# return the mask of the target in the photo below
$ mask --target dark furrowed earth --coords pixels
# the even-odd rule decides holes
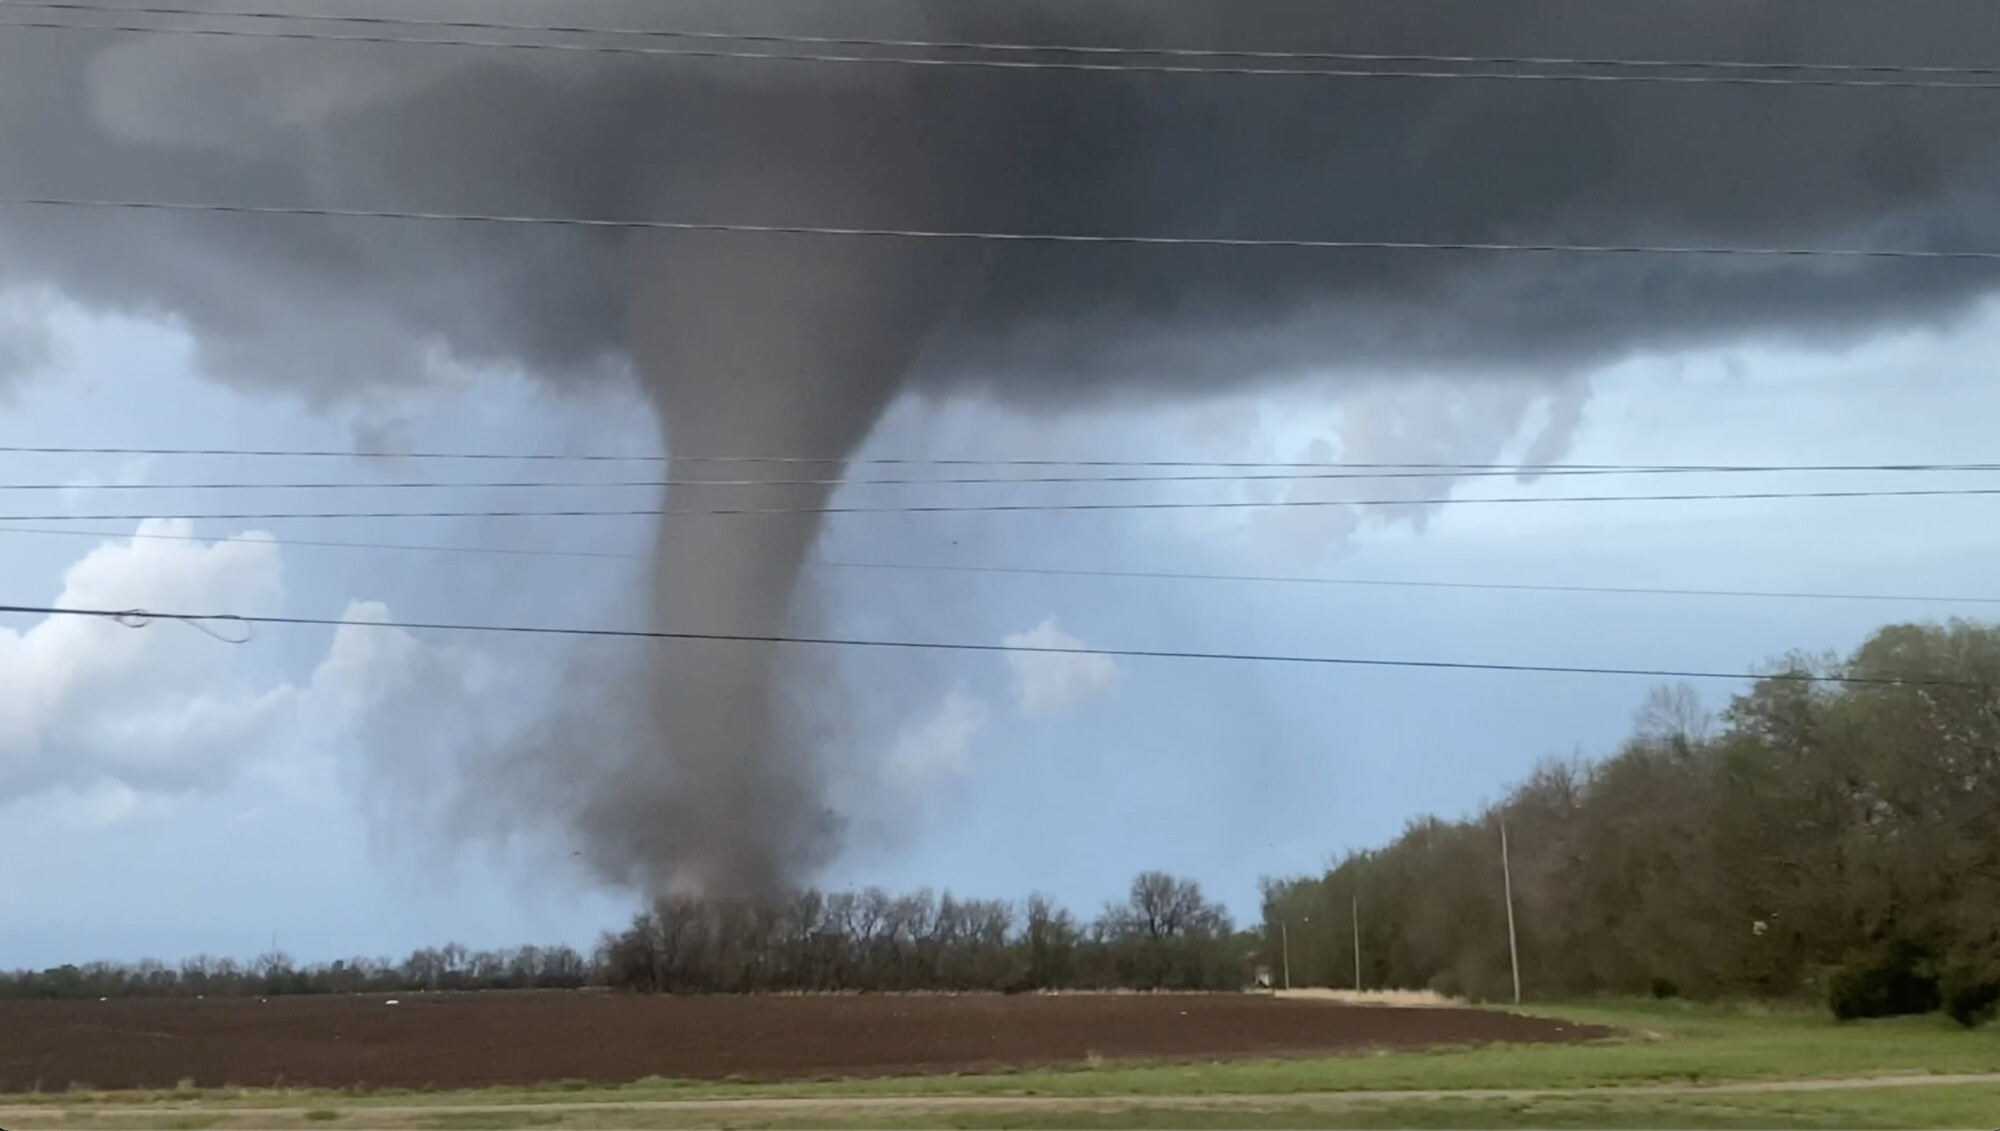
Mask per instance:
[[[655,1077],[769,1080],[971,1072],[1013,1066],[1054,1066],[1092,1059],[1214,1060],[1495,1042],[1570,1043],[1609,1035],[1607,1030],[1486,1011],[1350,1006],[1249,995],[851,996],[669,998],[556,992],[460,994],[384,995],[223,1000],[0,1001],[0,1091],[172,1088],[189,1079],[199,1087],[470,1088],[577,1080],[613,1084]]]

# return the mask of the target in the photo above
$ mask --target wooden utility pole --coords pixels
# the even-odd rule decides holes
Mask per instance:
[[[1280,920],[1281,933],[1283,980],[1284,989],[1289,992],[1292,988],[1290,975],[1289,954],[1288,926],[1285,920]]]
[[[1354,944],[1354,981],[1355,989],[1358,993],[1362,989],[1361,968],[1361,940],[1358,917],[1358,890],[1351,895],[1351,909]]]
[[[1516,927],[1511,885],[1511,871],[1506,826],[1503,818],[1500,823],[1504,889],[1512,974],[1513,1000],[1518,1007],[1522,999]]]

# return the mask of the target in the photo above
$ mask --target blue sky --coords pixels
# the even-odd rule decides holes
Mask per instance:
[[[370,629],[265,628],[235,647],[167,622],[142,628],[15,616],[0,624],[0,857],[17,863],[0,892],[0,966],[283,948],[303,958],[402,953],[425,943],[589,942],[632,910],[632,893],[595,890],[541,830],[455,824],[453,765],[533,717],[569,644]],[[1979,611],[1931,602],[1760,600],[879,570],[856,564],[939,564],[1567,584],[1992,595],[1993,500],[1974,498],[1624,504],[1429,505],[1393,510],[844,516],[828,530],[813,581],[829,629],[851,635],[1416,659],[1742,670],[1790,649],[1847,650],[1881,622]],[[1343,848],[1380,843],[1416,814],[1476,808],[1543,757],[1605,752],[1621,738],[1647,683],[1627,678],[1151,660],[841,654],[825,695],[836,797],[856,815],[852,847],[824,879],[1007,896],[1042,890],[1088,912],[1146,867],[1190,874],[1247,919],[1260,875],[1309,871]],[[975,400],[903,402],[885,420],[863,456],[1427,460],[1443,447],[1472,459],[1526,459],[1566,390],[1583,408],[1557,455],[1577,463],[1862,463],[1990,460],[1991,420],[2000,419],[2000,307],[1939,330],[1883,336],[1834,352],[1755,342],[1676,356],[1635,356],[1588,375],[1509,388],[1442,377],[1383,385],[1317,375],[1225,400],[1103,405],[1032,415]],[[0,599],[328,617],[634,627],[649,524],[633,519],[0,524]],[[92,315],[52,299],[32,304],[48,346],[0,406],[0,445],[339,448],[375,436],[409,449],[652,452],[658,440],[643,405],[615,389],[566,399],[515,375],[477,373],[402,399],[319,405],[206,381],[175,326]],[[8,513],[292,509],[301,492],[119,492],[105,483],[492,475],[493,470],[347,460],[243,460],[0,455],[0,483],[76,483],[68,493],[6,491]],[[1453,485],[1454,496],[1745,488],[1743,478],[1694,476],[1526,486],[1507,479]],[[450,509],[576,501],[646,506],[644,490],[502,493],[469,488],[421,494]],[[568,549],[604,557],[539,557],[313,547],[297,539]],[[1232,488],[1046,488],[1048,498],[1242,498]],[[415,505],[414,494],[358,489],[309,498],[333,509]],[[1838,488],[1855,476],[1758,477],[1758,487]],[[848,487],[852,501],[909,500],[916,489]],[[55,536],[61,526],[120,537]],[[1297,499],[1323,487],[1278,484]]]

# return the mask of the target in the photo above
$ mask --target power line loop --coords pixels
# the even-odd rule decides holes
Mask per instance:
[[[134,609],[121,612],[86,611],[79,614],[100,617],[130,629],[143,629],[160,620],[176,621],[223,643],[234,645],[248,644],[253,637],[249,621],[244,617],[224,614],[193,616],[153,613],[143,609]],[[233,625],[242,628],[241,636],[226,634],[217,627]]]

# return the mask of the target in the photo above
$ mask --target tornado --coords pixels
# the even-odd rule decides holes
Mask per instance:
[[[614,871],[638,868],[656,887],[748,899],[770,898],[831,854],[834,836],[812,752],[786,731],[773,702],[778,645],[766,641],[786,633],[795,588],[846,460],[895,394],[942,309],[939,298],[955,257],[947,250],[856,242],[802,256],[795,236],[760,236],[748,241],[705,234],[656,257],[635,303],[634,353],[645,387],[658,405],[673,480],[654,563],[652,622],[667,633],[763,638],[755,641],[672,640],[654,649],[639,766],[616,791],[594,798],[583,820]]]

